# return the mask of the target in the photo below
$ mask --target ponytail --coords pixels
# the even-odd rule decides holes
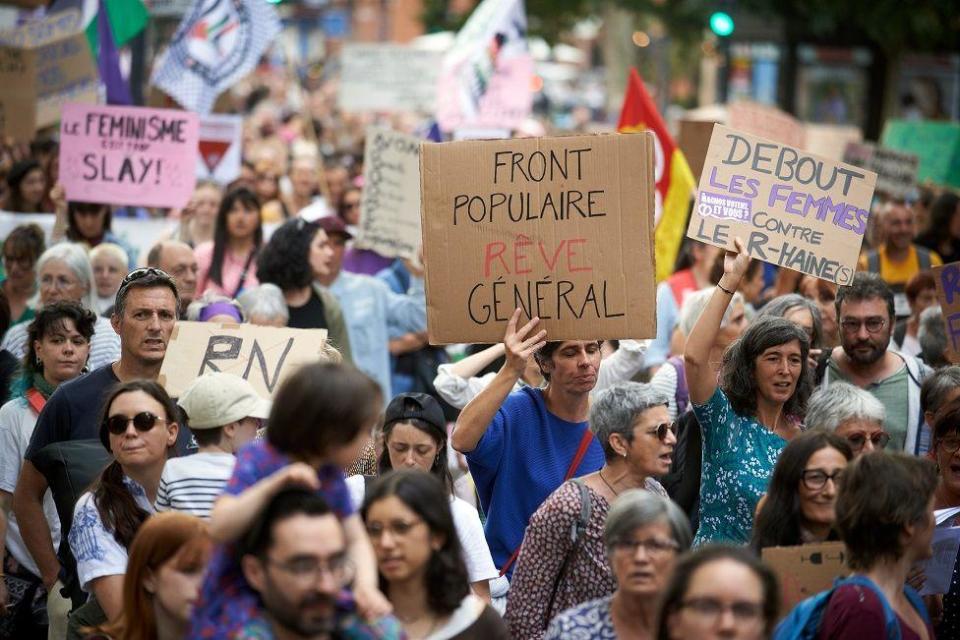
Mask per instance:
[[[125,548],[129,548],[138,530],[149,514],[137,504],[133,495],[124,481],[124,472],[119,462],[113,461],[102,473],[93,491],[94,500],[103,525],[108,530],[112,530],[115,540]]]

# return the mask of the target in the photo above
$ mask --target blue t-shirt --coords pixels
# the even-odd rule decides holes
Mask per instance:
[[[530,517],[549,495],[561,485],[588,425],[587,421],[575,423],[563,420],[548,412],[540,389],[524,388],[509,395],[473,451],[466,456],[486,518],[485,533],[496,567],[502,567],[521,543]],[[573,477],[598,471],[604,464],[603,450],[599,442],[594,438]]]
[[[697,545],[713,542],[749,543],[756,506],[760,498],[765,492],[776,462],[787,442],[751,417],[736,414],[724,392],[719,387],[705,404],[692,406],[702,430],[703,436],[699,528],[692,544]]]

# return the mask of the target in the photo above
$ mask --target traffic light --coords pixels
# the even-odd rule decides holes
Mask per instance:
[[[709,25],[712,32],[720,37],[730,36],[734,30],[734,23],[733,19],[728,13],[721,11],[717,11],[712,13],[709,19]]]

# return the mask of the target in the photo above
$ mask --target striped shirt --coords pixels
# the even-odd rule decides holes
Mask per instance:
[[[98,316],[95,323],[87,365],[87,369],[91,371],[113,363],[120,359],[120,339],[108,319],[102,316]],[[10,327],[0,344],[0,348],[5,349],[15,356],[19,361],[26,355],[28,338],[27,329],[30,323],[26,322]]]
[[[177,511],[191,514],[205,519],[209,518],[214,502],[223,492],[225,486],[232,474],[236,459],[234,455],[223,452],[200,452],[193,455],[169,459],[166,463],[161,476],[156,502],[157,511]]]

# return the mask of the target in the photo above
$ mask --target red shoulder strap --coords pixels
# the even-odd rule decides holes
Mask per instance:
[[[580,465],[594,437],[592,432],[589,427],[585,429],[577,450],[565,474],[564,482],[570,480]],[[500,577],[504,576],[512,565],[517,559],[522,546],[522,540],[521,544],[517,546],[500,571]]]
[[[26,393],[26,398],[29,405],[30,405],[37,415],[39,415],[47,401],[39,391],[35,388],[30,388]]]

